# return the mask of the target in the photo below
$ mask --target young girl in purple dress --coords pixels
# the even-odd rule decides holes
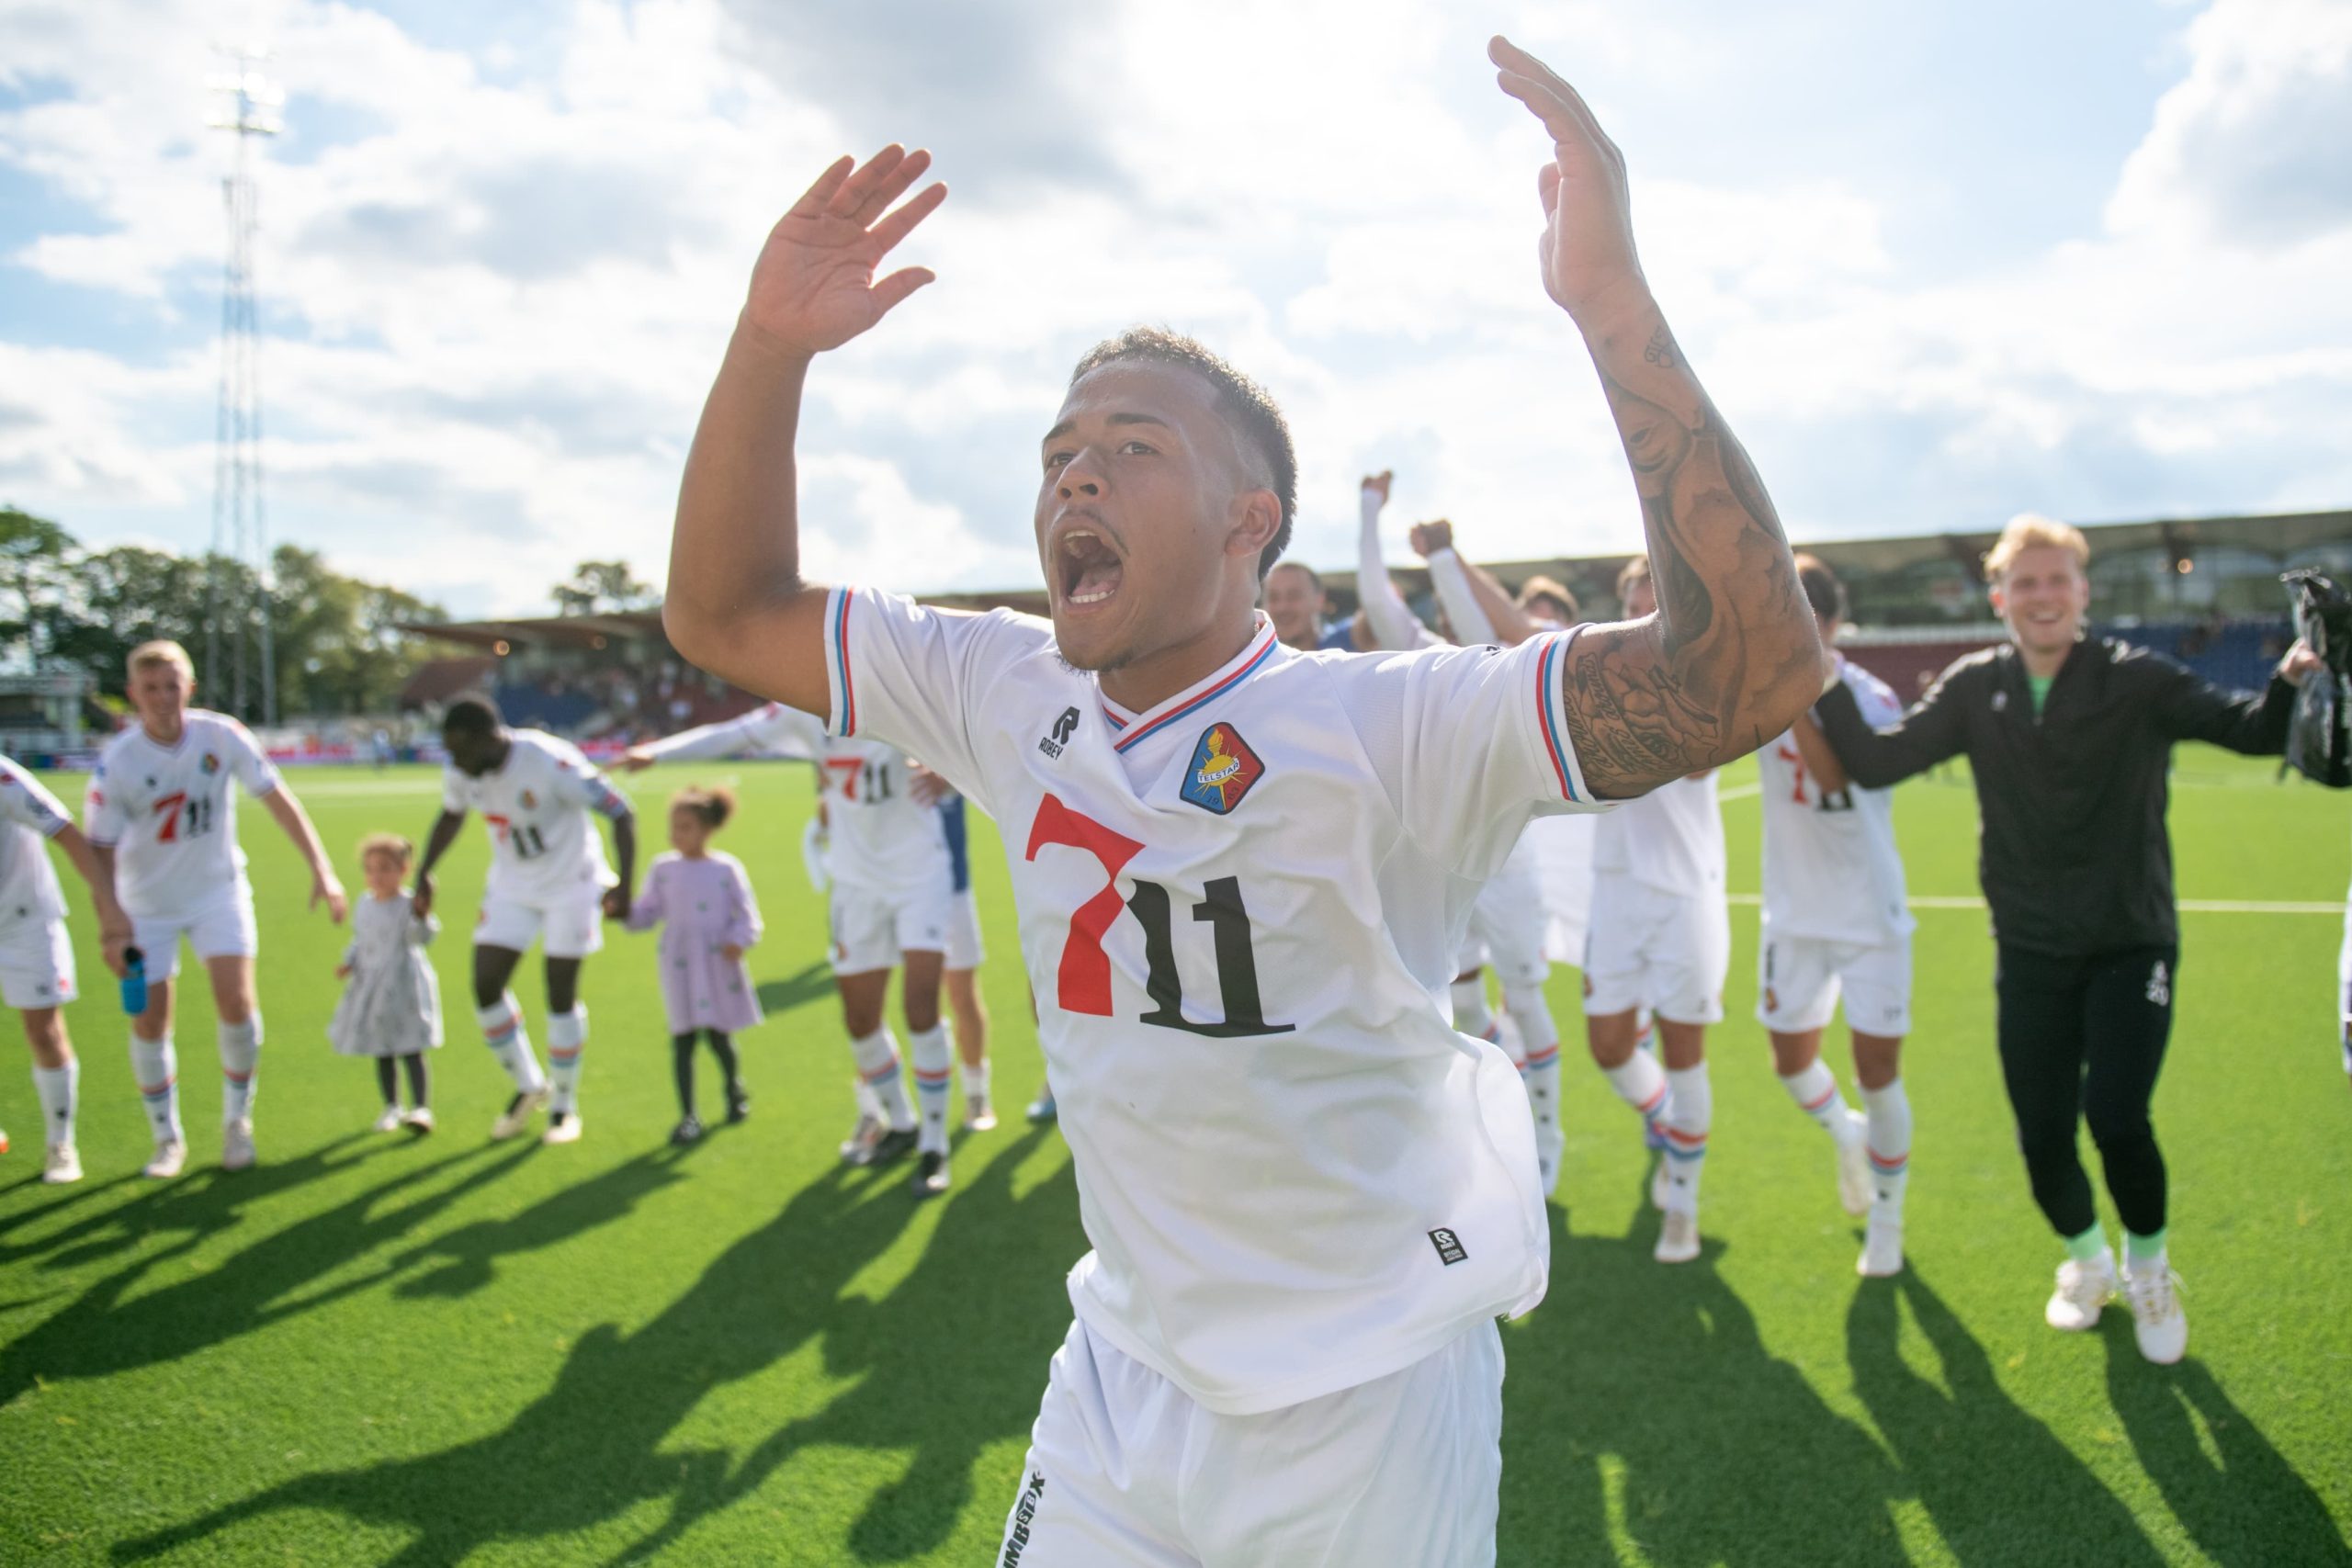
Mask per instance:
[[[741,1083],[731,1033],[760,1022],[763,1014],[743,954],[761,934],[762,922],[751,884],[740,860],[709,848],[710,838],[733,812],[734,795],[724,788],[688,787],[672,797],[669,818],[670,851],[654,859],[626,923],[635,931],[661,925],[660,962],[682,1118],[672,1135],[673,1144],[693,1144],[704,1132],[695,1108],[694,1070],[697,1034],[707,1040],[724,1074],[728,1121],[740,1122],[747,1114],[749,1099]]]

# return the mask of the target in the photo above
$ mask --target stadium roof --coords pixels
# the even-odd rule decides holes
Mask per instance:
[[[2160,547],[2181,555],[2200,547],[2234,547],[2281,558],[2322,545],[2352,541],[2352,509],[2321,512],[2141,521],[2083,525],[2096,555]],[[505,620],[401,625],[399,630],[489,649],[541,646],[598,649],[614,640],[662,640],[660,611],[652,610]],[[1802,545],[1848,578],[1883,577],[1934,559],[1957,562],[1973,577],[1981,577],[1980,559],[1998,534],[1990,530],[1866,539],[1838,539]],[[1630,555],[1617,554],[1480,562],[1513,589],[1532,575],[1549,575],[1571,586],[1611,581]],[[979,610],[1004,606],[1043,615],[1049,606],[1040,586],[921,594],[925,604]],[[1318,573],[1336,600],[1351,604],[1356,592],[1352,569]],[[1409,597],[1429,590],[1425,570],[1398,561],[1391,572]]]

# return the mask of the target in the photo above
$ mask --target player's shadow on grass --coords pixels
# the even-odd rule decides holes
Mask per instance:
[[[320,1174],[306,1169],[337,1145],[208,1184],[200,1179],[176,1185],[119,1213],[140,1240],[165,1231],[180,1235],[95,1282],[66,1306],[13,1343],[0,1364],[0,1408],[41,1380],[89,1379],[167,1362],[310,1311],[380,1282],[382,1270],[368,1270],[324,1288],[307,1287],[409,1232],[514,1165],[523,1151],[488,1161],[489,1145],[415,1166],[330,1207],[274,1231],[202,1271],[152,1289],[146,1286],[165,1267],[202,1246],[233,1207]],[[429,1189],[434,1177],[470,1165],[458,1180]]]
[[[665,1145],[564,1188],[511,1217],[473,1223],[427,1240],[393,1259],[389,1271],[410,1275],[394,1287],[394,1295],[454,1297],[474,1292],[492,1281],[496,1260],[556,1246],[628,1214],[643,1199],[684,1178],[677,1164],[684,1151]]]
[[[1917,1497],[1955,1560],[1963,1564],[2011,1564],[2029,1562],[2097,1562],[2102,1565],[2155,1565],[2164,1562],[2121,1501],[2037,1418],[2016,1404],[2001,1387],[1983,1348],[1923,1277],[1915,1259],[1894,1279],[1860,1280],[1847,1315],[1848,1351],[1856,1390],[1902,1469],[1902,1492]],[[1903,1356],[1900,1303],[1905,1303],[1941,1373],[1939,1380],[1914,1368]]]
[[[2127,1322],[2121,1333],[2107,1332],[2109,1393],[2141,1462],[2200,1551],[2217,1564],[2239,1565],[2352,1563],[2352,1552],[2324,1504],[2196,1359],[2168,1368],[2151,1365],[2139,1355]],[[2312,1391],[2333,1404],[2340,1401],[2340,1390]]]
[[[143,1561],[199,1541],[230,1552],[235,1541],[212,1539],[245,1521],[288,1510],[320,1509],[413,1532],[394,1563],[452,1563],[491,1542],[544,1540],[594,1529],[650,1502],[668,1501],[667,1518],[624,1557],[652,1555],[715,1511],[754,1491],[801,1448],[820,1442],[918,1450],[907,1479],[875,1498],[853,1531],[852,1549],[862,1561],[901,1561],[943,1540],[970,1498],[972,1460],[984,1443],[1025,1430],[1069,1312],[1059,1280],[1076,1247],[1067,1168],[1015,1204],[1011,1174],[1042,1134],[1035,1132],[1005,1147],[949,1199],[930,1247],[909,1278],[877,1304],[846,1293],[854,1280],[896,1241],[917,1210],[912,1198],[831,1171],[795,1195],[779,1214],[730,1245],[680,1297],[633,1333],[603,1324],[580,1337],[550,1387],[498,1431],[431,1455],[301,1476],[170,1529],[116,1546],[117,1561]],[[714,1389],[756,1376],[822,1337],[829,1369],[866,1370],[867,1376],[816,1416],[789,1423],[741,1457],[725,1447],[671,1446],[671,1436]]]
[[[1630,1547],[1661,1568],[1721,1563],[1907,1563],[1887,1507],[1901,1481],[1868,1433],[1826,1405],[1798,1368],[1769,1354],[1752,1314],[1715,1271],[1723,1248],[1712,1241],[1695,1262],[1666,1267],[1651,1258],[1659,1221],[1645,1201],[1630,1235],[1570,1235],[1563,1211],[1554,1206],[1551,1285],[1544,1305],[1506,1333],[1504,1458],[1498,1561],[1508,1564],[1619,1562]]]
[[[756,997],[763,1011],[772,1014],[787,1011],[809,1001],[835,995],[836,986],[830,964],[821,960],[809,964],[789,976],[761,981],[756,984]]]

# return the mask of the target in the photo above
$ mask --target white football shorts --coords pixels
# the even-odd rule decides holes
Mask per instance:
[[[52,1008],[75,999],[77,994],[75,967],[72,943],[63,921],[27,919],[16,923],[14,929],[0,932],[0,1003],[14,1009]]]
[[[1722,995],[1729,964],[1730,936],[1726,901],[1720,891],[1696,896],[1666,892],[1618,872],[1596,874],[1584,965],[1585,1011],[1588,1016],[1610,1016],[1646,1007],[1662,1021],[1685,1024],[1713,1024],[1724,1019]]]
[[[1770,1032],[1786,1034],[1806,1033],[1827,1026],[1842,998],[1849,1026],[1869,1035],[1904,1036],[1910,1031],[1911,952],[1907,936],[1874,944],[1849,943],[1799,937],[1775,937],[1769,934],[1759,945],[1758,1020]]]
[[[906,952],[946,953],[956,896],[943,882],[939,887],[910,895],[881,896],[835,883],[829,903],[831,969],[839,976],[894,968]]]
[[[1077,1320],[1057,1354],[997,1559],[998,1568],[1292,1568],[1309,1563],[1355,1568],[1492,1568],[1498,1518],[1504,1356],[1496,1324],[1482,1320],[1437,1352],[1388,1376],[1285,1408],[1243,1416],[1206,1411],[1165,1378],[1114,1347]]]
[[[241,874],[230,889],[196,909],[167,916],[133,916],[133,943],[141,952],[146,977],[150,982],[172,979],[177,974],[181,939],[185,936],[198,961],[229,956],[254,957],[258,952],[257,924],[250,883]]]
[[[474,945],[526,953],[536,939],[543,942],[546,958],[578,959],[598,952],[603,945],[602,888],[590,886],[551,902],[535,903],[492,896],[484,898],[473,938]]]

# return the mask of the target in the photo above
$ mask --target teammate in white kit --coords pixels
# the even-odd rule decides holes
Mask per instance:
[[[140,720],[104,746],[85,793],[85,819],[102,878],[132,922],[131,942],[143,957],[148,1005],[131,1027],[130,1054],[156,1145],[144,1174],[161,1179],[180,1174],[187,1150],[179,1114],[173,1032],[175,977],[183,936],[206,967],[213,995],[222,1074],[223,1170],[243,1170],[255,1160],[252,1122],[254,1079],[264,1031],[254,984],[257,940],[253,895],[235,825],[235,784],[260,801],[301,852],[312,872],[311,908],[323,901],[338,925],[348,908],[345,892],[302,807],[249,731],[232,716],[187,706],[196,686],[192,662],[178,643],[142,643],[129,655],[127,686]],[[119,969],[123,947],[110,942],[107,962]]]
[[[892,209],[929,164],[898,150],[831,168],[773,230],[697,434],[682,489],[664,621],[682,655],[738,682],[923,757],[1000,823],[1091,1250],[1069,1279],[1077,1320],[1054,1364],[999,1566],[1491,1564],[1500,1459],[1500,1314],[1526,1310],[1543,1292],[1548,1239],[1525,1100],[1507,1057],[1450,1028],[1443,997],[1472,898],[1535,812],[1575,810],[1727,761],[1785,726],[1818,694],[1826,666],[1768,499],[1674,346],[1632,254],[1623,164],[1570,88],[1500,39],[1503,86],[1540,113],[1555,143],[1543,179],[1544,283],[1584,332],[1633,458],[1652,550],[1672,564],[1664,615],[1491,648],[1374,658],[1283,649],[1253,604],[1289,532],[1296,472],[1284,422],[1262,391],[1189,339],[1139,329],[1087,355],[1045,440],[1035,523],[1054,619],[929,611],[893,595],[808,586],[800,577],[793,440],[808,368],[929,279],[918,267],[875,281],[874,266],[944,195],[937,186]]]
[[[841,1154],[856,1167],[889,1163],[914,1149],[920,1156],[912,1185],[920,1197],[945,1191],[950,1179],[946,1115],[953,1087],[954,1047],[940,1011],[941,983],[954,903],[952,864],[941,812],[914,789],[908,758],[897,749],[876,741],[831,736],[816,716],[775,702],[734,719],[690,729],[632,750],[623,763],[632,770],[662,761],[714,758],[764,752],[816,761],[826,823],[825,870],[830,890],[831,957],[856,1068],[858,1122]],[[889,975],[903,966],[901,997],[920,1118],[907,1098],[899,1049],[884,1017]]]
[[[79,1066],[61,1009],[76,997],[76,974],[62,888],[43,844],[54,841],[91,888],[106,951],[115,953],[131,941],[131,925],[96,861],[94,848],[53,794],[12,760],[0,756],[0,1003],[19,1010],[33,1065],[32,1073],[44,1131],[44,1182],[74,1182],[83,1177],[75,1136]],[[9,1148],[6,1132],[0,1132],[0,1154]]]
[[[429,915],[435,895],[432,869],[454,842],[469,811],[481,811],[491,830],[494,852],[474,939],[473,985],[479,1020],[486,1041],[515,1084],[515,1093],[492,1128],[494,1140],[523,1132],[533,1111],[548,1106],[547,1144],[570,1144],[581,1136],[578,1089],[588,1028],[587,1010],[577,996],[581,962],[602,947],[602,919],[628,918],[636,848],[632,806],[571,743],[534,729],[509,729],[490,696],[476,694],[453,699],[444,713],[445,797],[415,878],[415,912]],[[535,939],[544,946],[548,1066],[543,1075],[509,982]],[[607,864],[594,817],[609,820],[619,866],[617,874]]]
[[[1909,1026],[1912,917],[1894,830],[1892,790],[1853,785],[1809,713],[1759,755],[1763,837],[1758,1017],[1770,1033],[1777,1074],[1794,1102],[1828,1133],[1838,1152],[1840,1199],[1849,1213],[1869,1216],[1858,1272],[1872,1278],[1901,1270],[1903,1211],[1912,1115],[1900,1077],[1900,1048]],[[1819,1055],[1823,1033],[1842,998],[1866,1114],[1852,1111]],[[1798,573],[1829,648],[1846,617],[1845,592],[1826,563],[1800,553]],[[1872,727],[1892,727],[1903,717],[1903,704],[1882,681],[1834,652],[1840,676]]]
[[[1591,1055],[1616,1092],[1643,1117],[1651,1142],[1660,1154],[1651,1195],[1664,1214],[1653,1255],[1662,1263],[1687,1262],[1700,1256],[1697,1203],[1712,1121],[1712,1092],[1704,1055],[1705,1029],[1724,1018],[1722,993],[1730,958],[1725,854],[1715,772],[1709,770],[1665,784],[1596,825],[1593,884],[1584,969],[1588,1041]],[[1619,575],[1618,596],[1629,615],[1651,615],[1659,603],[1647,558],[1636,558]],[[1644,1010],[1655,1019],[1658,1055],[1639,1048]]]

